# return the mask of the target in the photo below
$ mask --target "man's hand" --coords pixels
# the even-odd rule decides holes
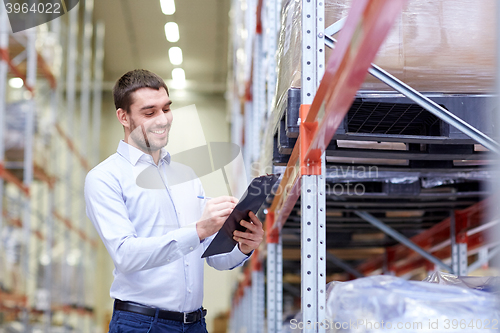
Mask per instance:
[[[233,234],[233,239],[237,241],[239,248],[242,253],[247,254],[256,249],[262,241],[264,233],[261,221],[257,218],[253,212],[249,212],[249,216],[252,222],[248,222],[244,220],[240,220],[240,224],[248,229],[244,232],[235,230]]]
[[[239,200],[235,198],[230,196],[222,196],[209,200],[206,204],[203,213],[200,219],[196,224],[196,229],[199,237],[201,241],[219,231],[222,226],[235,207],[238,201]]]

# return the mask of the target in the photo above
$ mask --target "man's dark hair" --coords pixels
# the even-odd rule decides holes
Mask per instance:
[[[122,108],[124,110],[128,113],[130,112],[130,106],[133,102],[132,95],[136,90],[143,88],[150,88],[158,90],[162,87],[166,90],[167,94],[169,94],[167,86],[161,77],[147,70],[141,69],[137,69],[128,72],[121,76],[116,82],[113,88],[114,101],[116,109]]]

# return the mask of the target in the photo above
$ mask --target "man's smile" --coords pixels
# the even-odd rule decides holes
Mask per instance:
[[[152,132],[156,134],[161,134],[165,133],[166,129],[162,129],[164,130],[154,130],[150,132]]]

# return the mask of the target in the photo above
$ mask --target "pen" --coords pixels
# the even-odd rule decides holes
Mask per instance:
[[[202,199],[211,200],[212,198],[211,197],[201,196],[197,196],[197,198]]]

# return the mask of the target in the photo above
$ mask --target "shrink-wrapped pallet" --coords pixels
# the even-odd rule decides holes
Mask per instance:
[[[396,22],[379,51],[374,63],[421,92],[453,93],[469,94],[492,92],[494,87],[496,34],[495,0],[409,0],[408,4]],[[288,88],[300,87],[301,69],[301,0],[284,0],[282,12],[282,27],[280,33],[278,51],[278,80],[275,107],[275,112],[281,113],[286,102]],[[351,0],[325,0],[325,27],[348,15]],[[392,90],[383,83],[368,75],[361,89],[366,90]],[[332,51],[326,48],[326,62]]]

